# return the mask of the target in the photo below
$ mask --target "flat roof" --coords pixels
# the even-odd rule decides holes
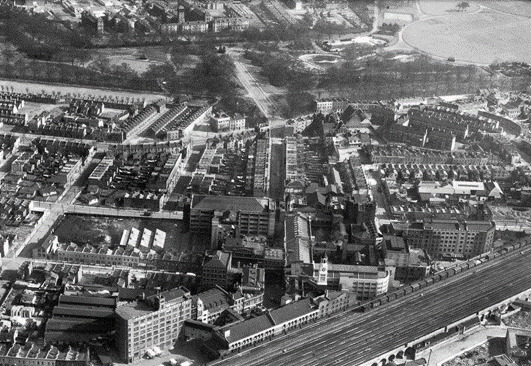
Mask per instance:
[[[122,318],[126,320],[141,317],[150,313],[154,312],[154,309],[150,307],[142,301],[134,301],[136,302],[128,303],[123,305],[119,305],[116,309],[116,314]]]
[[[191,208],[192,210],[215,211],[225,211],[227,210],[249,212],[263,212],[269,210],[269,199],[265,198],[247,197],[225,196],[212,196],[194,195],[192,199]]]

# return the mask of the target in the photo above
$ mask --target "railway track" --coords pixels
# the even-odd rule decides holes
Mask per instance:
[[[502,256],[491,254],[491,258],[482,257],[487,262],[477,266],[469,261],[469,265],[475,267],[429,286],[421,287],[393,301],[380,305],[365,313],[351,311],[310,325],[267,343],[265,347],[254,348],[216,364],[221,365],[251,365],[255,366],[278,365],[303,365],[314,366],[335,364],[342,365],[360,365],[368,362],[377,356],[407,344],[410,345],[421,337],[478,312],[489,306],[496,304],[531,287],[531,268],[528,264],[531,259],[531,250],[516,248]],[[368,310],[383,298],[361,304],[356,310],[364,309]]]

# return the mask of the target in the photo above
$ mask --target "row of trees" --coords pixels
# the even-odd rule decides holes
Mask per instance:
[[[82,53],[77,53],[73,50],[82,49],[90,45],[90,40],[78,32],[71,31],[61,24],[50,21],[43,14],[31,14],[22,9],[4,4],[0,6],[0,30],[7,40],[17,48],[21,52],[25,53],[31,58],[46,60],[52,60],[59,56],[63,57],[66,52],[71,57],[84,59],[86,55]]]
[[[400,29],[400,25],[396,23],[383,23],[379,28],[379,33],[380,33],[388,35],[395,35]]]
[[[316,74],[298,66],[297,61],[284,54],[277,53],[272,55],[262,52],[247,50],[245,56],[255,64],[261,67],[261,73],[268,78],[271,84],[280,87],[287,88],[286,98],[287,108],[285,115],[289,117],[298,113],[306,113],[311,99],[309,93],[318,90],[325,90],[344,91],[351,94],[355,91],[360,99],[384,99],[413,96],[424,96],[460,93],[474,93],[478,88],[493,87],[498,87],[502,89],[520,89],[525,83],[524,78],[505,78],[494,74],[490,74],[475,66],[460,66],[434,62],[425,56],[420,56],[409,62],[399,62],[395,60],[382,58],[370,58],[363,62],[348,61],[336,67],[330,67],[324,73]]]
[[[110,65],[107,59],[103,58],[95,60],[92,68],[87,68],[67,63],[55,62],[48,62],[40,60],[29,60],[21,56],[16,52],[10,49],[4,49],[0,55],[0,74],[2,77],[51,82],[67,83],[115,88],[119,88],[154,91],[161,91],[156,79],[148,78],[139,75],[126,64],[118,65]]]

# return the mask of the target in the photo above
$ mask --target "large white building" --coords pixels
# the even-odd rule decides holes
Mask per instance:
[[[189,293],[179,289],[176,289],[150,296],[145,299],[121,305],[116,308],[117,322],[117,335],[119,354],[123,360],[129,363],[143,358],[148,351],[157,348],[162,350],[171,347],[179,337],[184,321],[191,318],[191,310],[192,298]]]
[[[356,293],[358,299],[370,299],[387,292],[389,287],[389,282],[391,278],[391,272],[382,270],[375,266],[363,266],[339,264],[328,263],[326,257],[322,262],[313,264],[313,277],[317,282],[318,285],[328,286],[331,283],[338,282],[340,290]]]

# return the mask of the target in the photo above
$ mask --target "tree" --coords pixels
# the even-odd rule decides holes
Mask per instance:
[[[108,58],[102,55],[100,55],[94,62],[93,64],[96,69],[97,70],[102,73],[107,73],[111,71],[110,62]]]
[[[464,1],[459,3],[455,6],[458,8],[458,11],[462,11],[467,9],[471,6],[470,5],[468,2]]]

